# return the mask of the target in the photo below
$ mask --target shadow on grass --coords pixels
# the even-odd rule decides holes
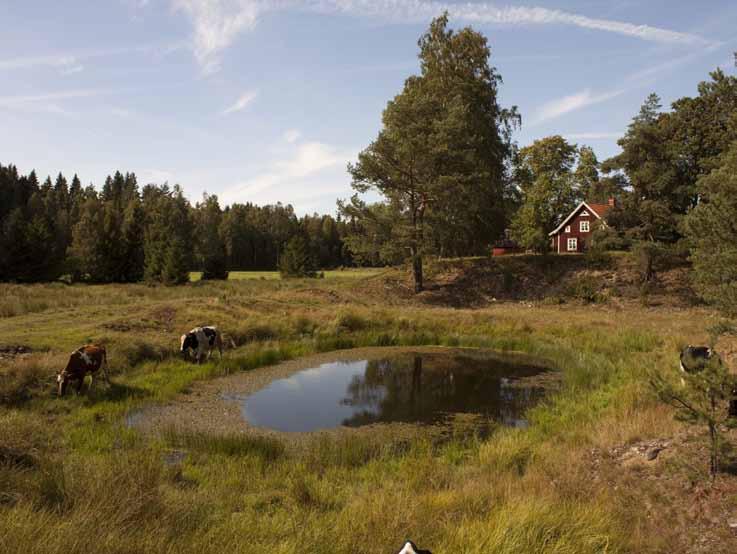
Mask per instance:
[[[111,382],[110,386],[101,385],[99,388],[95,387],[88,395],[89,402],[94,403],[100,401],[105,401],[118,402],[133,399],[141,399],[150,396],[150,392],[142,388],[121,383]]]

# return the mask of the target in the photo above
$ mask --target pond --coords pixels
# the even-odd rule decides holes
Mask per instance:
[[[399,422],[414,423],[437,423],[457,414],[470,414],[511,426],[526,426],[525,412],[543,397],[545,390],[533,377],[546,372],[544,368],[501,357],[462,355],[424,352],[403,354],[376,359],[331,362],[297,372],[289,377],[275,380],[261,390],[241,399],[241,415],[250,425],[279,431],[305,432],[344,426],[355,427],[377,423]]]

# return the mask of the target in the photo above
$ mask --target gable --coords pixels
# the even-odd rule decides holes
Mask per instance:
[[[564,219],[556,229],[550,232],[548,236],[553,236],[557,234],[578,215],[587,217],[593,214],[597,219],[601,220],[602,218],[598,211],[593,209],[590,205],[583,201]]]

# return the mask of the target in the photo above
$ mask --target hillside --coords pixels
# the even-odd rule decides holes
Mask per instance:
[[[643,290],[636,260],[626,253],[616,253],[604,257],[520,255],[496,258],[471,258],[430,261],[426,273],[426,290],[418,295],[414,295],[408,272],[391,270],[373,280],[370,286],[372,292],[390,302],[407,301],[430,305],[464,308],[480,308],[501,302],[528,302],[552,305],[571,303],[605,303],[617,306],[632,303],[653,307],[689,307],[700,303],[690,284],[688,266],[680,265],[660,268],[653,282]]]

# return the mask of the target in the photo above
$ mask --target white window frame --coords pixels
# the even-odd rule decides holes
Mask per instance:
[[[579,228],[580,232],[590,232],[590,222],[587,220],[581,220],[580,223]]]
[[[571,252],[572,251],[577,251],[577,238],[568,238],[567,241],[567,251]]]
[[[588,217],[589,215],[588,211],[584,210],[581,214],[582,217]]]
[[[566,233],[570,233],[571,231],[571,226],[569,225],[568,224],[565,228],[564,232]]]

